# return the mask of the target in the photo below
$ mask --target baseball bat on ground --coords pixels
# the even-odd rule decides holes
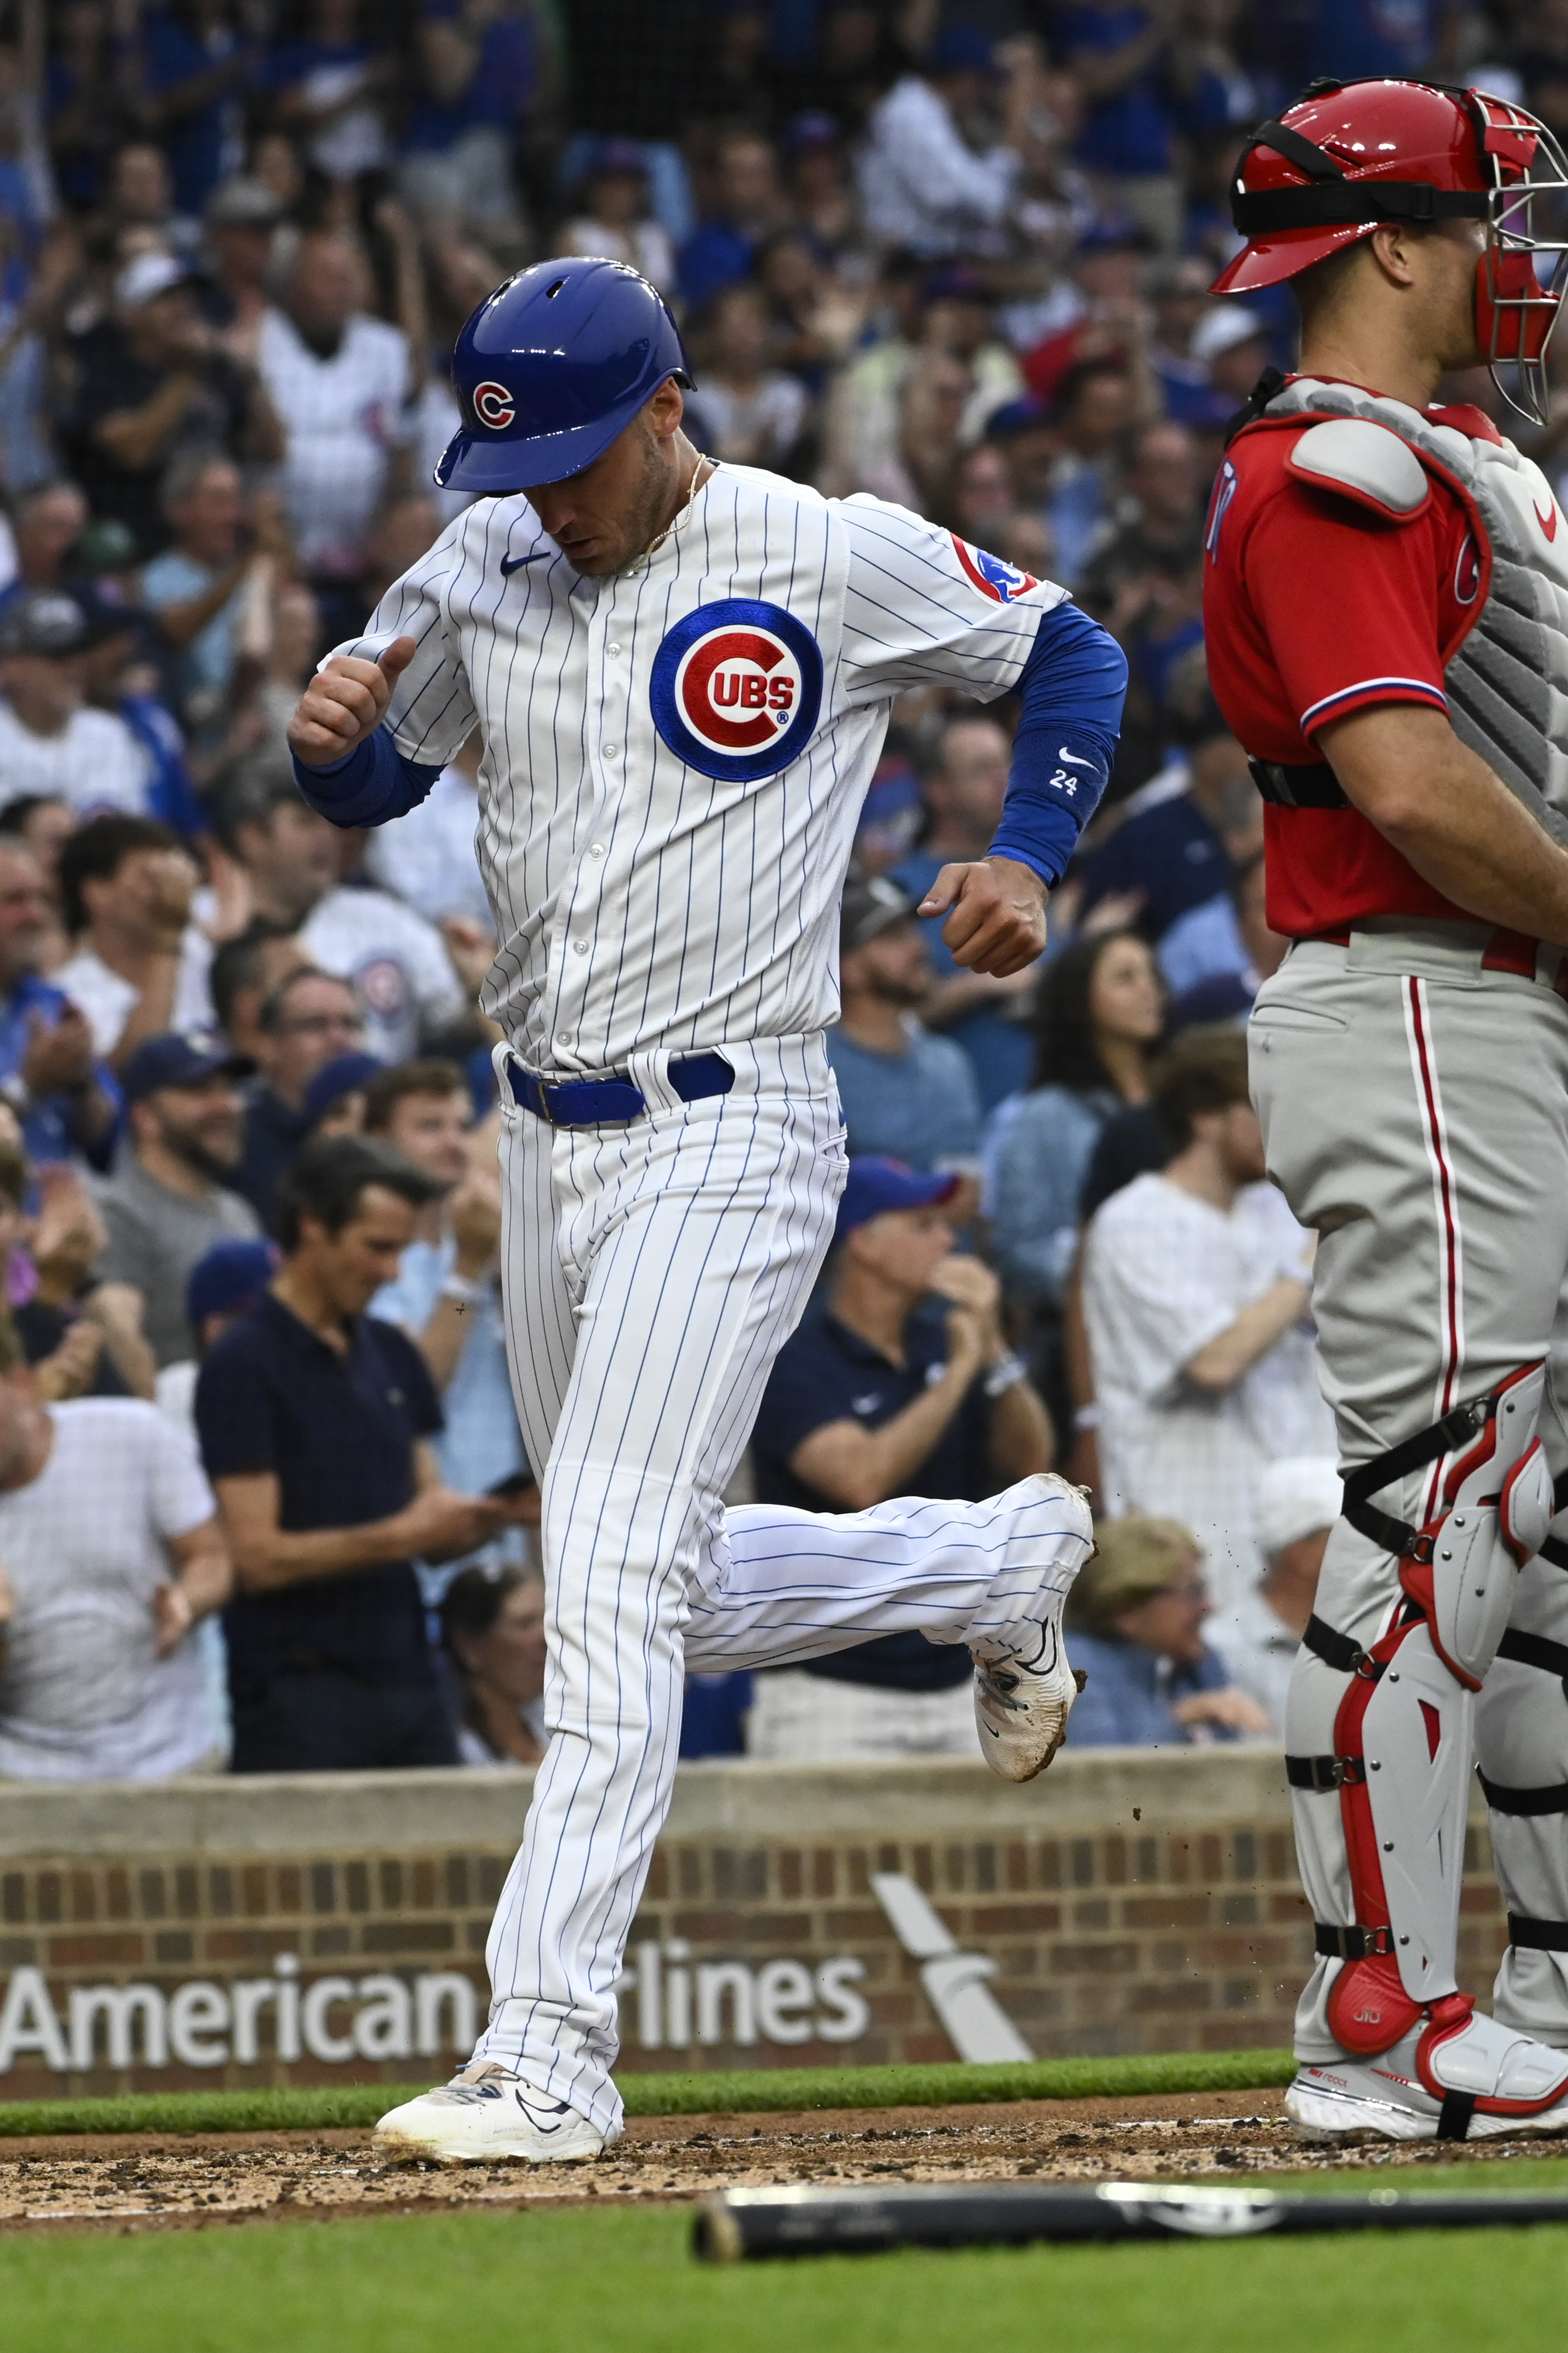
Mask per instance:
[[[1382,2188],[1356,2196],[1285,2195],[1264,2189],[1111,2183],[1062,2187],[1032,2184],[908,2185],[824,2189],[807,2186],[721,2192],[702,2200],[695,2221],[694,2252],[710,2263],[787,2255],[1060,2242],[1157,2240],[1379,2231],[1511,2227],[1545,2222],[1568,2223],[1568,2195],[1518,2193],[1412,2194]]]

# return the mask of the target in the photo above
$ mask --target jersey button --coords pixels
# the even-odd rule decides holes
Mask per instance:
[[[598,860],[603,858],[605,854],[604,846],[596,843],[590,847],[588,854],[592,859]]]
[[[574,952],[581,955],[586,955],[588,951],[588,943],[584,940],[579,940],[573,943]]]
[[[604,749],[605,756],[608,759],[613,759],[616,757],[619,748],[617,744],[612,743],[605,744]]]
[[[612,643],[606,647],[606,653],[611,658],[618,658],[622,649],[619,644]]]

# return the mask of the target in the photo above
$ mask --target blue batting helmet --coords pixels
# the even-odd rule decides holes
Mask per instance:
[[[672,376],[686,386],[691,383],[687,357],[673,317],[654,287],[632,268],[606,259],[572,257],[541,262],[519,272],[490,294],[468,319],[455,346],[451,375],[463,422],[434,471],[437,486],[483,495],[501,495],[574,475],[599,457],[659,385]]]

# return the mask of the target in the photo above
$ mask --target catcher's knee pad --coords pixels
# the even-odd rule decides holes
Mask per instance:
[[[1545,1365],[1540,1361],[1518,1368],[1489,1394],[1463,1405],[1429,1430],[1352,1473],[1345,1482],[1346,1517],[1399,1558],[1401,1588],[1430,1629],[1434,1646],[1453,1674],[1471,1690],[1479,1689],[1512,1608],[1518,1572],[1546,1540],[1555,1508],[1552,1479],[1536,1431],[1545,1382]],[[1436,1505],[1419,1531],[1372,1507],[1369,1497],[1400,1476],[1452,1451],[1453,1458],[1441,1482]]]

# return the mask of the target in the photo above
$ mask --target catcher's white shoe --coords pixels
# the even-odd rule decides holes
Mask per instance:
[[[975,1720],[984,1759],[998,1777],[1015,1784],[1035,1778],[1047,1767],[1064,1739],[1070,1708],[1088,1678],[1068,1665],[1058,1623],[1045,1625],[1039,1655],[1027,1664],[1016,1660],[976,1661],[974,1679]]]
[[[447,2084],[387,2113],[377,2125],[372,2145],[376,2154],[395,2163],[425,2159],[451,2164],[510,2161],[534,2163],[588,2161],[601,2155],[606,2145],[606,2136],[568,2106],[549,2101],[514,2073],[493,2062],[479,2062],[465,2067]]]
[[[1330,2064],[1302,2063],[1286,2096],[1286,2111],[1300,2139],[1328,2143],[1380,2137],[1402,2141],[1568,2135],[1568,2053],[1544,2046],[1473,2010],[1468,1998],[1455,1995],[1434,2006],[1420,2026],[1376,2058],[1341,2057]]]

